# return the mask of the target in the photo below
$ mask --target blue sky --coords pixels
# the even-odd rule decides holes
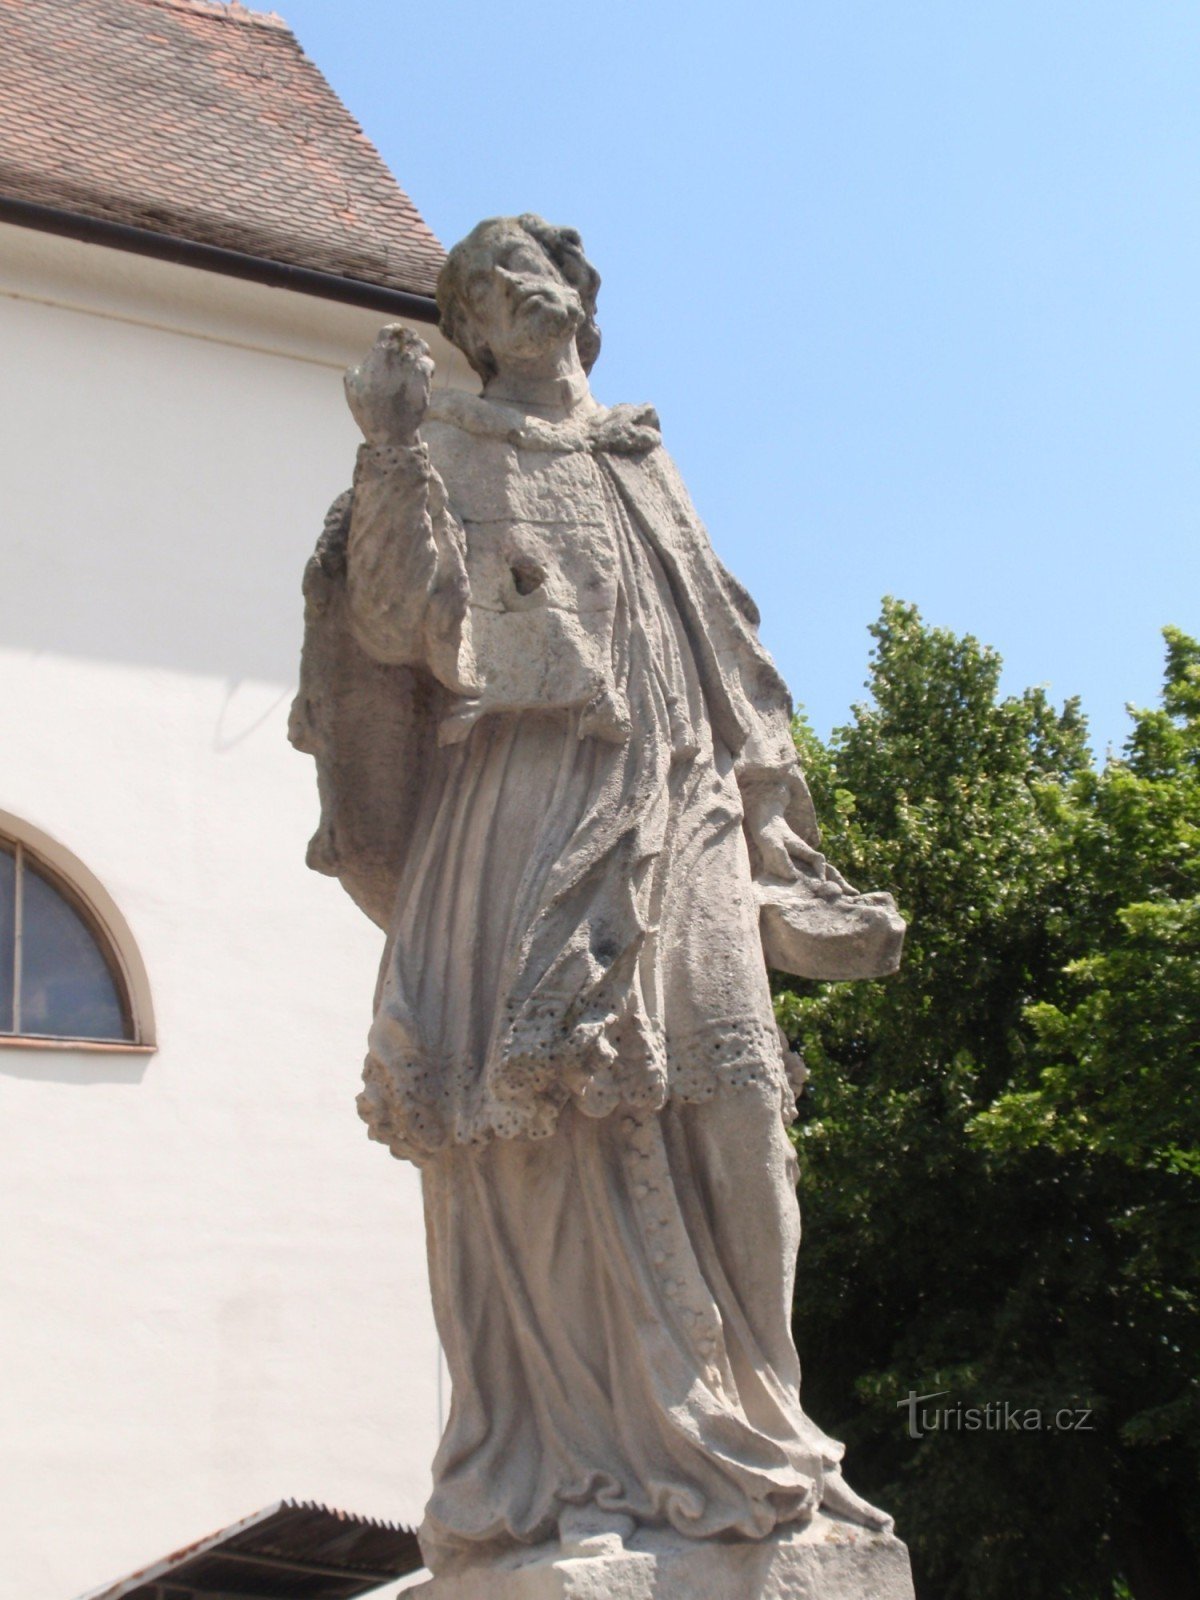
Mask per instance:
[[[601,400],[651,400],[720,554],[759,599],[765,640],[822,734],[862,696],[872,621],[885,592],[916,602],[930,621],[976,635],[1002,652],[1008,689],[1044,683],[1056,699],[1080,693],[1100,751],[1125,737],[1124,702],[1152,703],[1160,685],[1163,623],[1200,628],[1200,8],[1177,0],[1036,4],[1029,0],[715,4],[669,0],[498,4],[493,0],[274,0],[446,244],[484,216],[530,209],[578,227],[604,278],[599,311],[606,344],[592,381]]]

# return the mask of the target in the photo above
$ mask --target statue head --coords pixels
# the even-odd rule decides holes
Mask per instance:
[[[573,229],[553,226],[534,214],[484,220],[451,250],[439,277],[436,291],[442,333],[461,349],[486,384],[509,360],[526,364],[552,358],[573,338],[582,368],[589,373],[600,351],[600,333],[594,317],[600,276],[584,255],[580,235]]]

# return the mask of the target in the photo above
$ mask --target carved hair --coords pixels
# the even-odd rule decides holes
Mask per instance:
[[[442,333],[466,355],[467,359],[485,383],[497,373],[496,363],[488,346],[479,335],[478,323],[471,309],[468,286],[474,261],[489,232],[499,227],[520,227],[540,248],[550,263],[579,297],[586,317],[576,333],[576,345],[583,370],[590,372],[600,351],[601,336],[595,317],[600,275],[584,254],[580,234],[572,228],[551,225],[535,214],[527,213],[515,218],[494,218],[483,221],[451,250],[438,278],[436,293]]]

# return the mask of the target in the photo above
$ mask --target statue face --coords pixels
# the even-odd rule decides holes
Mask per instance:
[[[501,373],[507,364],[536,365],[542,360],[552,365],[586,319],[578,293],[567,284],[536,242],[518,226],[500,224],[483,236],[466,280],[469,310]]]

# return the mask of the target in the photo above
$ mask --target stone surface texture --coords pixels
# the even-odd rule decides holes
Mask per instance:
[[[914,1600],[907,1548],[889,1532],[873,1532],[817,1514],[805,1527],[759,1543],[699,1543],[661,1534],[638,1535],[626,1550],[593,1556],[564,1556],[560,1548],[544,1547],[503,1558],[490,1566],[476,1566],[419,1586],[412,1593],[424,1600]]]
[[[718,562],[646,406],[599,407],[586,380],[599,348],[595,274],[574,232],[529,216],[484,222],[450,254],[437,286],[443,328],[484,380],[480,397],[431,393],[432,364],[422,341],[399,327],[385,329],[345,389],[363,437],[352,489],[335,503],[306,576],[307,640],[291,735],[316,761],[323,812],[309,864],[336,877],[387,934],[359,1108],[372,1137],[422,1168],[433,1299],[454,1392],[420,1539],[443,1593],[599,1594],[884,1594],[904,1547],[862,1534],[891,1524],[845,1483],[839,1446],[802,1412],[790,1314],[799,1228],[789,1124],[802,1071],[774,1024],[765,962],[821,979],[878,977],[896,969],[904,928],[887,894],[858,894],[825,859],[790,732],[789,694],[758,638],[754,602]]]

